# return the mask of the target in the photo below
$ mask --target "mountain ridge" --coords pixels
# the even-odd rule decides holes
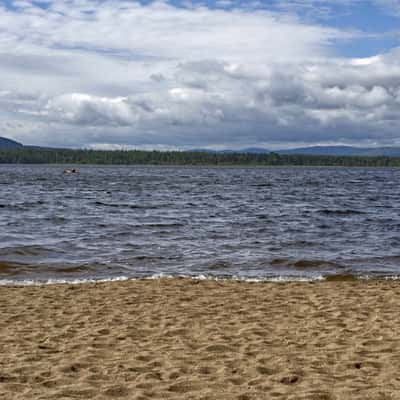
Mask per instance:
[[[400,157],[400,147],[383,147],[371,148],[363,147],[365,148],[350,146],[312,146],[308,147],[303,147],[291,149],[272,150],[265,148],[260,148],[254,147],[235,150],[222,150],[194,149],[191,151],[202,152],[200,151],[209,152],[213,152],[223,154],[237,153],[258,154],[276,153],[277,154],[294,155],[339,156],[377,156]]]
[[[337,145],[333,145],[331,146],[316,146],[302,147],[290,149],[271,150],[266,148],[258,147],[251,147],[234,150],[230,149],[216,150],[212,150],[201,148],[185,150],[191,152],[202,152],[222,154],[232,154],[236,153],[249,154],[266,154],[273,153],[285,155],[293,155],[338,156],[355,156],[374,157],[378,156],[395,157],[400,157],[400,147],[360,147]],[[26,146],[14,140],[0,136],[0,149],[16,149],[21,148],[57,150],[58,148],[45,147],[39,146]]]
[[[11,139],[9,139],[4,137],[0,137],[0,148],[5,148],[9,149],[14,148],[20,148],[24,146],[20,143]]]

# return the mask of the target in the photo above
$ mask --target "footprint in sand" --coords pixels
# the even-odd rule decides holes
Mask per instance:
[[[125,397],[129,396],[131,392],[130,391],[126,386],[121,385],[117,385],[106,389],[103,393],[107,396],[114,397]]]
[[[273,375],[275,372],[271,369],[263,366],[259,366],[256,368],[258,373],[262,375]]]
[[[168,389],[169,392],[177,393],[181,393],[181,394],[193,391],[195,391],[199,388],[196,385],[191,382],[185,381],[181,381],[183,382],[178,382],[169,386]]]
[[[298,375],[289,375],[282,378],[281,378],[280,382],[286,385],[290,385],[295,384],[299,382],[300,378]]]

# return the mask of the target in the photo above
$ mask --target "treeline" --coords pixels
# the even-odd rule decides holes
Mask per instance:
[[[384,156],[376,157],[344,156],[286,155],[273,153],[263,154],[237,153],[194,152],[186,151],[152,151],[130,150],[115,150],[111,151],[33,148],[26,147],[15,149],[0,149],[0,163],[15,164],[87,164],[120,165],[146,164],[157,165],[218,165],[278,166],[292,165],[297,166],[337,166],[360,167],[400,167],[400,157],[388,157]]]

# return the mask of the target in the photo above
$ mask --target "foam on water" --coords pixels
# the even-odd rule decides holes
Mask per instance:
[[[339,281],[363,281],[374,280],[395,281],[400,280],[400,276],[382,276],[378,277],[374,276],[352,276],[354,275],[344,276],[338,275],[336,278],[334,275],[326,276],[320,275],[312,277],[299,277],[279,276],[271,277],[249,278],[236,276],[228,277],[221,277],[201,275],[196,276],[180,275],[175,275],[155,274],[147,277],[135,278],[124,276],[111,278],[97,279],[93,278],[81,279],[59,279],[37,280],[22,280],[0,279],[0,286],[36,286],[59,285],[66,284],[71,285],[75,285],[99,283],[118,282],[142,280],[158,280],[187,279],[201,281],[214,281],[227,282],[231,281],[235,282],[258,283],[268,283],[315,282],[330,281],[334,282]]]
[[[117,278],[94,279],[58,279],[36,280],[32,280],[28,279],[24,280],[0,279],[0,286],[40,286],[55,285],[66,284],[73,285],[93,283],[97,283],[116,282],[121,281],[134,280],[134,278],[124,277],[115,277]]]

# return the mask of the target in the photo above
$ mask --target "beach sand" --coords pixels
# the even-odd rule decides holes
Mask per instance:
[[[371,281],[365,282],[275,283],[248,283],[175,279],[161,279],[92,284],[31,287],[0,287],[0,399],[238,399],[400,399],[400,283]]]

